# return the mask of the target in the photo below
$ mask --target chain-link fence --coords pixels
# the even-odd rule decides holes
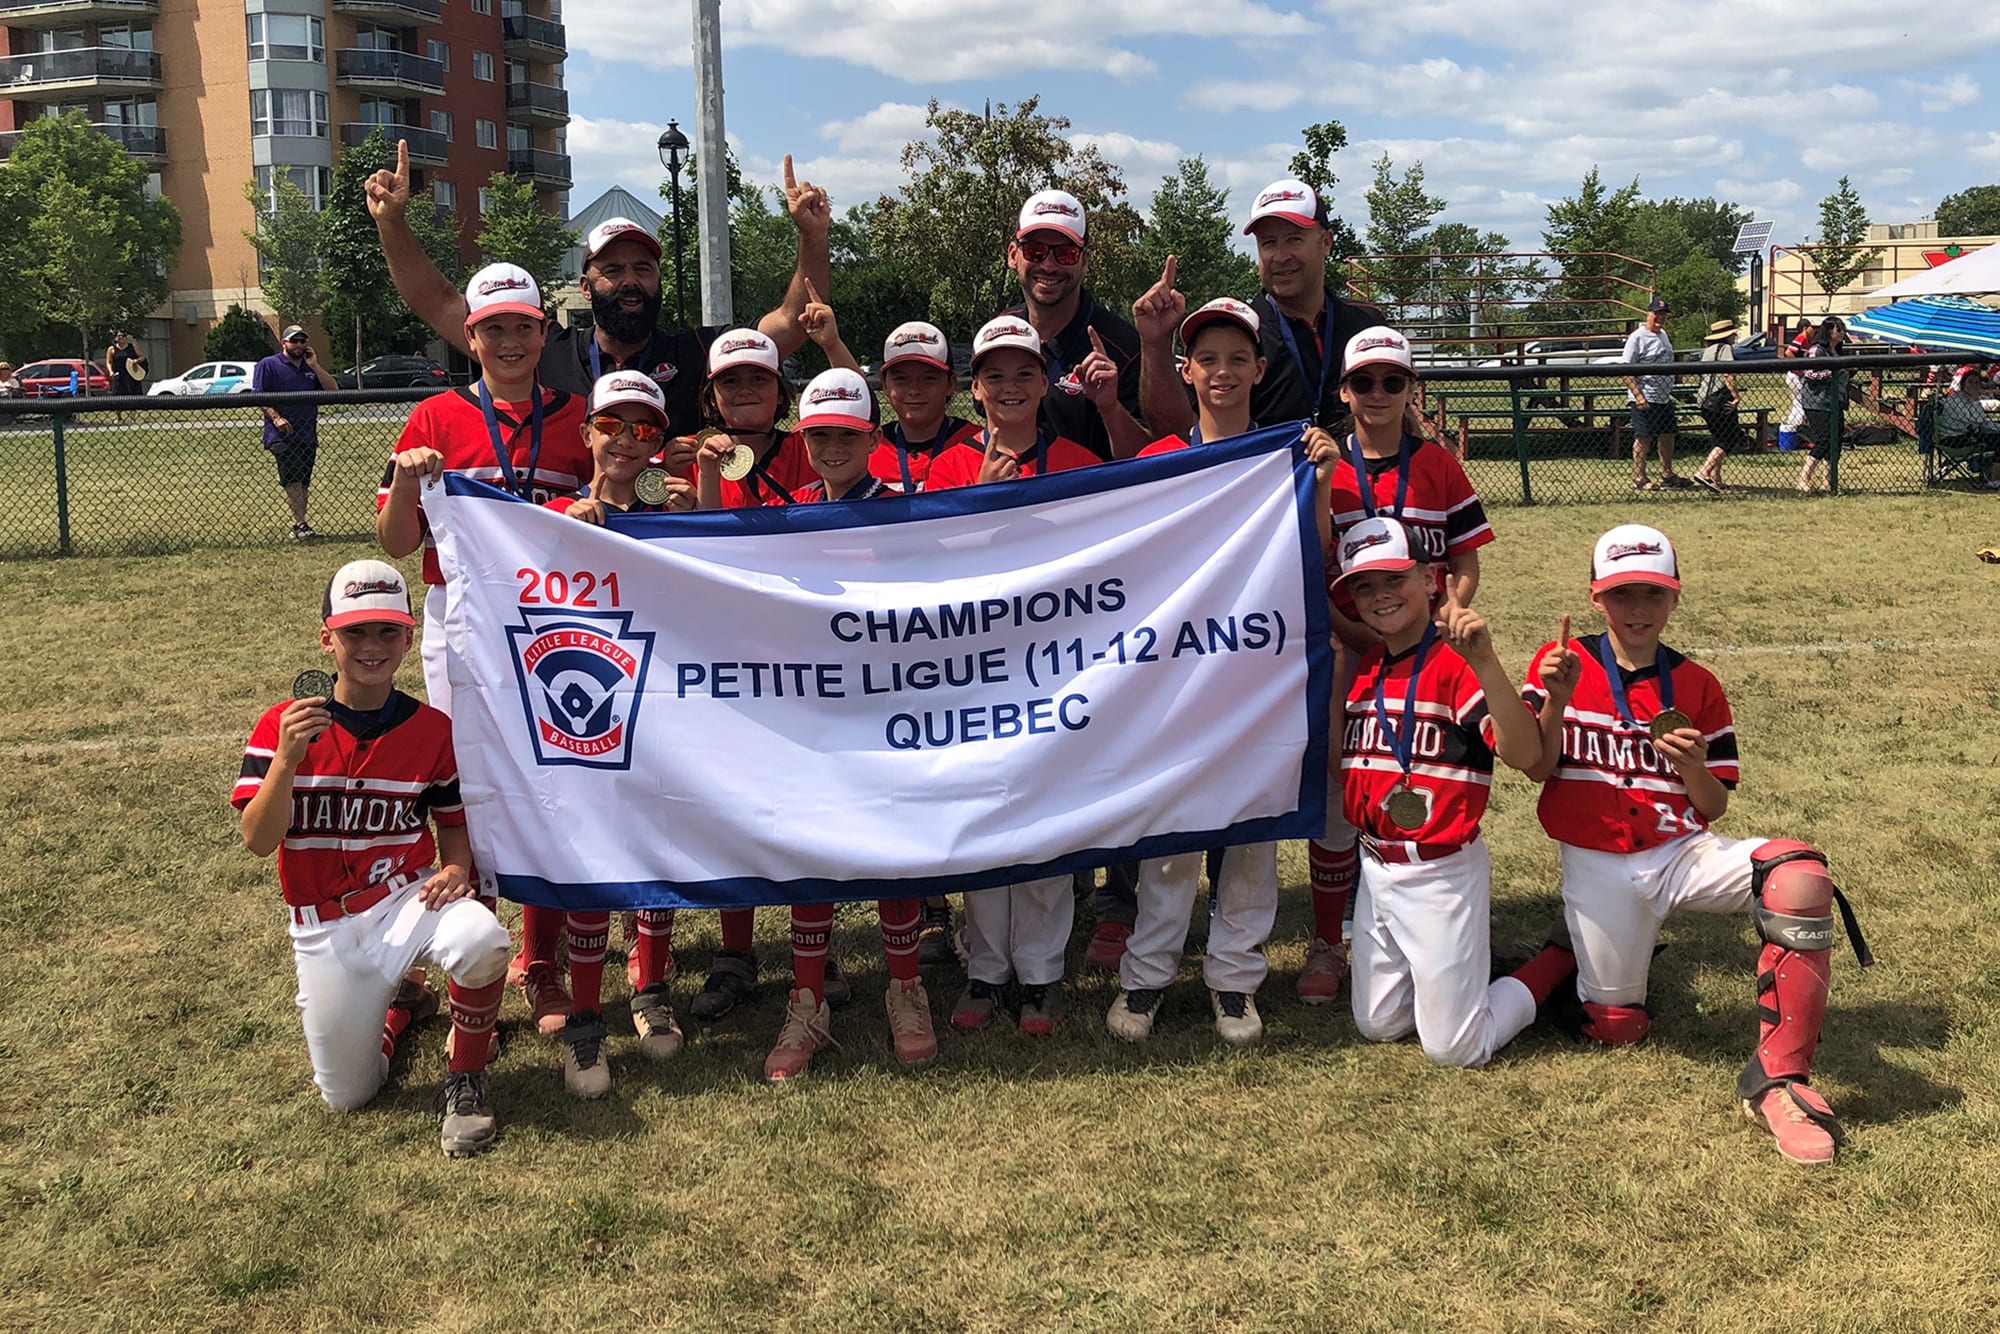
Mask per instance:
[[[432,391],[394,390],[334,394],[71,400],[0,400],[0,454],[12,483],[0,501],[0,559],[75,554],[144,554],[206,546],[258,547],[289,541],[291,521],[272,456],[261,445],[261,405],[318,404],[318,451],[310,489],[310,523],[324,538],[372,538],[375,488],[412,404]],[[1725,362],[1737,399],[1734,411],[1707,411],[1697,400],[1708,365],[1684,362],[1674,365],[1674,476],[1686,483],[1648,496],[1717,498],[1691,481],[1716,446],[1729,451],[1718,467],[1725,494],[1792,495],[1806,482],[1840,491],[1915,492],[1930,486],[1980,487],[1992,460],[1929,446],[1924,424],[1957,356],[1840,358],[1845,391],[1815,424],[1800,407],[1796,359]],[[1614,502],[1634,498],[1633,439],[1623,366],[1553,363],[1522,366],[1434,366],[1425,369],[1420,400],[1428,431],[1460,456],[1487,504]],[[1809,436],[1827,437],[1826,465],[1808,476]],[[1657,487],[1667,475],[1656,455],[1647,461],[1646,478]],[[953,409],[971,416],[969,398]]]

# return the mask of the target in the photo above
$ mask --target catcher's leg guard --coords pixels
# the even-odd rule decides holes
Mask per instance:
[[[1643,1040],[1650,1030],[1650,1013],[1644,1006],[1612,1005],[1586,1001],[1582,1003],[1583,1019],[1581,1031],[1585,1037],[1608,1046],[1632,1045]]]

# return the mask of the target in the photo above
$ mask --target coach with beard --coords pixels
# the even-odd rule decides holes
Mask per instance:
[[[619,369],[639,369],[661,385],[674,435],[692,434],[699,426],[698,400],[709,345],[726,330],[721,326],[667,330],[660,328],[662,302],[661,245],[651,231],[628,219],[610,219],[593,229],[585,241],[585,260],[580,285],[593,313],[593,329],[551,328],[539,366],[539,381],[549,387],[586,395],[598,376]],[[401,298],[441,339],[469,354],[464,328],[465,298],[426,255],[404,216],[411,193],[407,143],[399,143],[396,169],[378,171],[364,184],[368,206],[376,224],[392,279]],[[795,269],[782,304],[762,317],[756,326],[788,357],[808,338],[800,322],[809,282],[819,293],[830,293],[828,239],[831,212],[825,190],[795,180],[790,155],[784,159],[785,202],[799,234]]]

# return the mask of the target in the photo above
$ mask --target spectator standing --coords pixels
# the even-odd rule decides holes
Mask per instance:
[[[105,367],[110,379],[110,392],[115,397],[138,396],[143,393],[143,383],[147,370],[147,362],[143,352],[134,345],[125,330],[114,332],[112,344],[108,345],[105,354]],[[88,384],[88,367],[83,377],[84,393]],[[125,421],[121,411],[116,420]]]
[[[1725,489],[1722,478],[1722,463],[1727,453],[1744,449],[1748,443],[1740,421],[1738,392],[1733,374],[1718,368],[1710,370],[1701,377],[1697,390],[1697,409],[1708,428],[1712,444],[1710,453],[1692,480],[1718,494]],[[1705,338],[1700,360],[1705,363],[1733,362],[1733,343],[1739,328],[1733,318],[1712,322]]]
[[[307,520],[308,492],[317,449],[317,404],[306,403],[263,408],[263,446],[274,455],[278,477],[292,515],[291,537],[298,541],[317,536]],[[281,352],[262,358],[252,370],[251,390],[258,393],[333,391],[336,386],[331,376],[320,366],[304,328],[293,324],[283,331]]]
[[[1647,477],[1647,456],[1656,443],[1663,475],[1659,486],[1682,489],[1693,484],[1673,471],[1675,409],[1671,396],[1674,377],[1670,374],[1627,375],[1633,438],[1634,490],[1643,492],[1658,489]],[[1628,364],[1671,363],[1675,357],[1672,343],[1663,326],[1670,305],[1658,297],[1649,302],[1644,323],[1627,336],[1621,359]]]
[[[1833,409],[1836,401],[1843,401],[1847,391],[1848,375],[1824,364],[1815,366],[1810,363],[1841,355],[1847,341],[1846,325],[1837,317],[1828,315],[1814,332],[1805,354],[1809,368],[1800,371],[1804,434],[1811,448],[1803,467],[1797,489],[1806,494],[1827,489],[1819,480],[1822,469],[1827,468],[1833,441]]]

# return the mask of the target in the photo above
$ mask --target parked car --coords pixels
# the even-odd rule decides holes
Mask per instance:
[[[357,369],[337,371],[333,377],[337,389],[353,390],[358,387],[372,389],[445,387],[453,382],[442,365],[428,357],[409,355],[385,355],[365,362]]]
[[[1778,347],[1766,332],[1759,332],[1739,340],[1732,345],[1732,357],[1738,361],[1776,359],[1779,351]]]
[[[202,362],[179,376],[159,380],[150,385],[146,391],[148,396],[192,396],[249,392],[253,367],[249,363],[232,361]]]
[[[93,395],[109,394],[111,381],[98,363],[69,358],[38,361],[22,368],[17,375],[23,398],[68,397],[72,394],[71,383],[74,376],[86,393]]]

